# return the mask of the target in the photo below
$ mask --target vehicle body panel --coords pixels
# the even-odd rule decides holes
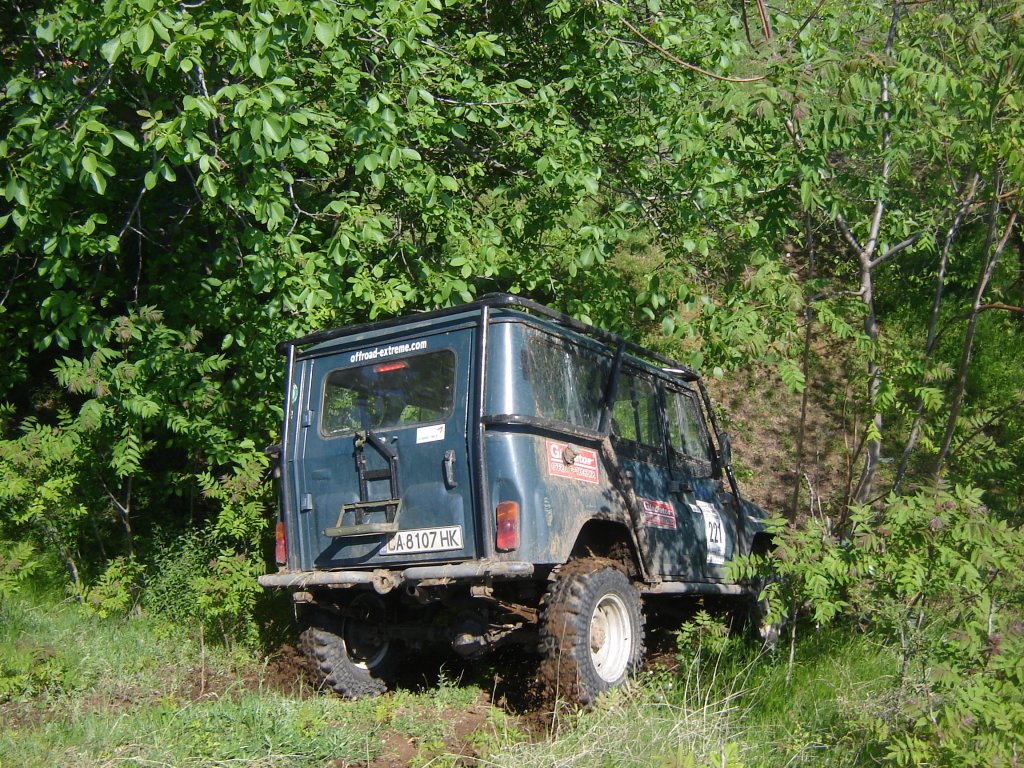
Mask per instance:
[[[748,548],[766,513],[742,499],[711,438],[719,432],[698,374],[607,334],[513,297],[499,297],[493,302],[318,334],[285,345],[289,356],[288,400],[281,460],[282,517],[288,542],[287,572],[380,570],[475,561],[529,563],[544,569],[569,560],[582,529],[592,520],[614,524],[637,551],[644,581],[720,582],[726,578],[725,563]],[[495,508],[504,501],[518,504],[519,544],[513,551],[499,552],[495,545]],[[733,492],[725,491],[723,470]]]

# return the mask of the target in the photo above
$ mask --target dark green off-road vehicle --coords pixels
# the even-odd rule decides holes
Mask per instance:
[[[281,502],[277,536],[278,572],[260,577],[263,587],[290,589],[305,629],[303,643],[327,685],[345,697],[382,693],[405,652],[442,644],[469,658],[513,642],[540,653],[540,677],[564,696],[586,704],[621,680],[640,662],[644,646],[643,597],[662,595],[722,595],[752,602],[756,588],[727,577],[729,560],[767,546],[763,510],[741,498],[730,467],[728,436],[719,432],[707,393],[698,372],[522,298],[498,294],[468,305],[308,335],[281,345],[287,356],[287,404],[279,455]]]

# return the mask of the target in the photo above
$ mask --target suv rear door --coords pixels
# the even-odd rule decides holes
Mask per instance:
[[[302,359],[303,402],[295,441],[297,460],[295,507],[308,560],[302,566],[321,568],[381,567],[472,558],[476,551],[467,432],[467,416],[472,382],[474,329],[463,329],[354,347]]]

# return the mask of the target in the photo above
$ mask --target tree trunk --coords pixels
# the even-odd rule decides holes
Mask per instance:
[[[999,185],[995,184],[993,188],[993,202],[984,250],[986,257],[975,289],[970,316],[964,338],[963,348],[942,443],[933,468],[933,477],[938,478],[948,455],[962,405],[977,324],[983,302],[983,297],[1002,252],[1005,248],[1013,229],[1017,216],[1017,212],[1012,213],[998,243],[992,246],[1000,212]]]
[[[809,374],[809,362],[814,314],[809,303],[804,309],[805,323],[805,334],[802,361],[802,371],[804,378],[804,388],[802,394],[796,453],[796,468],[793,494],[789,517],[790,521],[796,519],[799,502],[800,490],[800,480],[803,474],[804,445],[806,430],[806,417],[810,385]],[[812,228],[810,224],[810,215],[805,216],[806,246],[808,253],[808,281],[813,280],[815,275],[815,247]]]
[[[880,367],[876,358],[879,329],[874,305],[873,272],[874,267],[886,260],[901,247],[897,246],[876,259],[875,255],[885,208],[884,191],[887,187],[891,170],[891,161],[887,155],[891,145],[891,132],[887,126],[883,132],[881,149],[884,157],[882,171],[882,189],[877,200],[867,242],[858,251],[861,280],[860,295],[866,310],[864,325],[865,334],[870,341],[872,352],[867,366],[868,378],[867,392],[869,406],[873,415],[867,430],[864,465],[851,501],[862,505],[871,499],[875,477],[881,456],[882,415],[877,407],[878,394],[881,388]],[[898,24],[904,7],[899,3],[894,3],[885,49],[886,59],[892,56]],[[887,124],[890,118],[890,83],[887,71],[882,77],[880,100],[883,110],[883,122]]]
[[[867,502],[871,497],[875,477],[881,456],[881,432],[883,425],[882,415],[876,407],[879,390],[881,385],[879,365],[874,356],[878,340],[879,328],[873,302],[873,279],[869,256],[861,255],[861,283],[862,301],[866,309],[864,324],[865,335],[871,342],[872,352],[867,365],[868,379],[868,402],[873,414],[870,426],[865,427],[868,431],[865,447],[865,456],[863,468],[851,501],[860,504]]]
[[[940,259],[936,282],[936,287],[924,351],[925,364],[929,362],[937,339],[937,328],[945,284],[946,273],[952,244],[958,234],[968,209],[974,200],[981,177],[975,173],[967,194],[961,203],[955,216],[946,234]],[[919,396],[915,406],[915,414],[908,440],[901,457],[894,479],[893,492],[898,493],[905,476],[910,456],[919,441],[924,417],[924,400]]]

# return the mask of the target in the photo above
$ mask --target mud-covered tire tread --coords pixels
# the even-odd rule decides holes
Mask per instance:
[[[750,587],[752,591],[738,599],[733,611],[733,626],[740,636],[747,638],[752,644],[759,645],[762,650],[776,650],[778,643],[780,629],[779,625],[769,624],[767,620],[768,609],[767,600],[758,600],[761,589],[761,584],[757,583]]]
[[[644,619],[638,592],[629,579],[622,562],[605,558],[580,558],[557,568],[554,580],[542,601],[539,634],[539,649],[542,655],[539,673],[540,684],[551,701],[562,700],[586,706],[592,705],[599,695],[620,681],[610,684],[602,678],[594,667],[586,634],[595,607],[611,586],[622,597],[633,620],[635,643],[626,671],[626,676],[638,667],[644,655]]]
[[[312,613],[307,620],[308,627],[300,634],[300,647],[311,665],[313,674],[320,686],[329,688],[344,698],[355,699],[376,696],[384,693],[393,674],[396,660],[393,651],[371,670],[361,668],[351,661],[347,653],[343,637],[343,619],[327,611],[319,610]]]

